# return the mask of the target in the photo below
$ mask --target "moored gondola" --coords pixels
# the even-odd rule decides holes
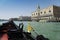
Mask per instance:
[[[32,33],[26,32],[23,30],[23,25],[24,27],[23,23],[20,23],[18,27],[12,20],[10,21],[9,21],[5,23],[3,23],[0,27],[0,37],[2,37],[2,35],[6,33],[8,36],[8,40],[48,40],[50,39],[46,38],[42,35],[37,35],[37,37],[35,38],[30,34]]]

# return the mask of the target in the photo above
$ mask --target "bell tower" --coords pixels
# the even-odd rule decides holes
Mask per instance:
[[[38,3],[37,5],[37,9],[36,10],[39,14],[40,12],[40,7]]]

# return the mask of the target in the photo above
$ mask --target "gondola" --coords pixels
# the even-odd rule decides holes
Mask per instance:
[[[5,23],[2,23],[2,25],[0,25],[0,36],[1,38],[3,34],[6,33],[7,33],[8,37],[8,40],[48,40],[50,39],[46,38],[42,35],[37,35],[37,37],[35,38],[30,34],[32,33],[26,32],[23,30],[24,24],[22,23],[19,24],[19,26],[16,25],[13,20],[11,20]],[[4,32],[4,30],[5,30],[5,31]]]

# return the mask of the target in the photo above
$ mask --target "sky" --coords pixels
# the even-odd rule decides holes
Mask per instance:
[[[41,9],[44,8],[49,7],[47,6],[55,5],[60,6],[60,0],[0,0],[0,19],[5,19],[14,18],[18,17],[17,18],[20,16],[31,16],[32,12],[36,10],[38,4],[39,4]]]

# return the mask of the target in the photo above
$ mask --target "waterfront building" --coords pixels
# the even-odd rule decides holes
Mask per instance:
[[[57,6],[53,5],[46,8],[42,9],[41,8],[39,12],[37,9],[37,13],[40,13],[38,15],[36,14],[36,11],[32,13],[32,17],[34,20],[36,19],[37,21],[39,18],[40,21],[44,20],[45,21],[60,21],[60,6]],[[35,17],[37,15],[37,17],[34,19],[33,17]],[[33,15],[33,14],[34,14],[35,15]]]
[[[31,16],[20,16],[17,18],[11,18],[8,20],[20,21],[31,21]]]
[[[40,18],[40,6],[38,4],[37,7],[36,11],[32,12],[32,14],[31,19],[35,21],[38,21]]]
[[[19,21],[19,18],[10,18],[9,20]]]
[[[17,18],[11,18],[8,20],[20,21],[31,21],[31,16],[20,16]]]
[[[31,16],[19,16],[19,20],[24,21],[31,21]]]

